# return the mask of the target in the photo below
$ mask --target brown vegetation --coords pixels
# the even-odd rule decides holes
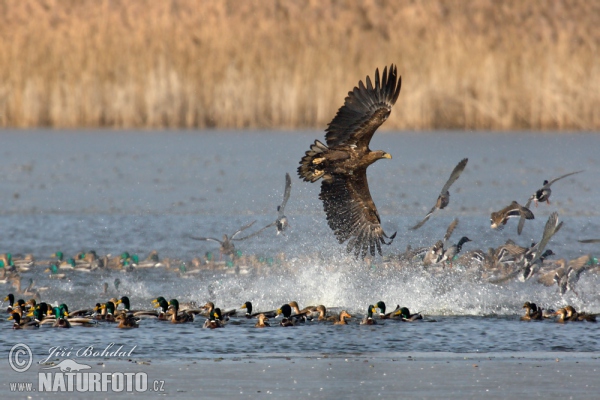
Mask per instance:
[[[376,69],[396,62],[403,79],[403,90],[385,129],[457,128],[462,129],[600,129],[600,1],[453,0],[410,1],[346,0],[279,1],[268,0],[212,1],[163,0],[159,1],[0,0],[0,127],[113,127],[324,128],[342,103],[346,92]]]

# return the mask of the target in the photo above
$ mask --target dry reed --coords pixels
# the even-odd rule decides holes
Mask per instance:
[[[285,1],[263,0],[228,1],[140,0],[119,1],[43,0],[0,1],[0,127],[63,127],[324,128],[342,103],[346,92],[377,67],[397,63],[403,80],[403,90],[386,129],[600,129],[600,1],[442,0],[389,2],[381,0],[349,1],[339,0]]]

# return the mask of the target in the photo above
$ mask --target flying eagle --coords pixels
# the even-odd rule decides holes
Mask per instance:
[[[344,103],[326,129],[326,145],[316,140],[301,160],[298,175],[305,181],[314,182],[322,178],[320,198],[323,202],[329,225],[339,242],[343,243],[348,240],[347,251],[364,258],[368,251],[374,257],[376,248],[381,256],[381,244],[390,245],[396,233],[388,237],[382,229],[379,215],[369,190],[366,172],[367,167],[376,161],[385,158],[391,159],[391,155],[384,151],[371,151],[368,144],[376,130],[388,117],[399,95],[401,87],[401,79],[397,74],[397,68],[392,64],[389,70],[385,66],[381,79],[378,68],[375,73],[375,85],[372,84],[370,77],[366,77],[366,85],[361,81],[347,96]],[[390,239],[387,243],[384,238]]]

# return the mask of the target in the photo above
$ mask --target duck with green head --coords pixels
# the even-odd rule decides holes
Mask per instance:
[[[291,326],[295,326],[301,318],[304,318],[304,315],[292,315],[292,307],[288,304],[283,304],[276,312],[277,316],[278,315],[282,314],[284,318],[281,320],[280,325],[286,327]]]
[[[367,313],[365,317],[361,322],[360,324],[363,325],[373,325],[377,324],[373,317],[373,313],[377,312],[376,311],[375,307],[373,305],[369,305],[367,309]]]
[[[221,310],[217,308],[212,312],[210,313],[208,318],[205,322],[203,326],[203,328],[213,329],[217,328],[221,328],[224,327],[224,323],[222,321],[222,315],[220,311]]]
[[[386,306],[384,302],[382,301],[378,301],[375,306],[379,311],[379,319],[391,319],[398,318],[396,314],[395,313],[401,308],[397,305],[395,310],[391,312],[387,313],[386,312]]]
[[[422,314],[418,313],[411,314],[409,309],[407,307],[403,307],[398,311],[395,313],[399,316],[400,316],[402,321],[407,322],[412,322],[423,319]]]
[[[168,309],[172,311],[171,320],[170,318],[171,323],[177,323],[175,324],[193,322],[193,316],[184,311],[179,315],[179,303],[177,299],[171,299],[168,304],[169,304]]]
[[[54,307],[53,309],[55,318],[55,322],[52,326],[56,328],[71,328],[71,324],[67,318],[68,316],[68,312],[61,307],[60,306],[58,307]]]
[[[9,303],[8,307],[7,308],[7,313],[12,313],[15,299],[14,296],[14,294],[10,293],[4,298],[4,301],[8,301]]]
[[[116,322],[115,319],[115,307],[114,302],[110,301],[101,304],[101,319],[108,322]]]
[[[169,305],[165,298],[161,296],[157,298],[152,301],[154,308],[160,308],[160,309],[156,315],[158,320],[167,320],[169,319],[167,315],[168,311]]]
[[[13,319],[14,321],[13,325],[13,329],[32,329],[39,328],[39,323],[36,319],[30,320],[21,320],[21,316],[17,313],[12,313],[10,318],[8,319]]]
[[[263,314],[268,318],[274,318],[276,315],[276,310],[267,311],[263,312],[254,312],[253,314],[253,306],[251,302],[247,300],[240,308],[246,310],[245,317],[249,319],[250,318],[255,318],[261,314]]]

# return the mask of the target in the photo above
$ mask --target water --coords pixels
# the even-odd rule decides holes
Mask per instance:
[[[420,351],[425,352],[600,351],[600,335],[595,324],[521,323],[517,317],[524,301],[534,301],[547,309],[569,304],[589,312],[600,312],[599,277],[593,270],[582,275],[577,292],[560,297],[556,287],[546,287],[534,281],[493,285],[458,268],[436,275],[416,266],[401,270],[387,268],[378,258],[372,265],[350,259],[328,229],[318,196],[319,185],[300,182],[295,173],[300,157],[321,132],[128,132],[3,131],[0,151],[2,252],[33,255],[43,261],[58,249],[69,255],[93,249],[100,255],[127,251],[144,256],[156,248],[161,258],[188,261],[209,251],[219,254],[217,244],[190,240],[189,235],[221,237],[256,219],[251,231],[272,222],[282,198],[285,172],[292,174],[292,196],[285,211],[291,226],[286,236],[275,236],[275,228],[251,240],[235,243],[241,252],[268,258],[284,253],[285,265],[269,267],[268,275],[234,275],[232,270],[183,275],[163,268],[125,272],[118,271],[68,272],[66,280],[50,279],[41,266],[22,273],[24,285],[32,277],[38,287],[49,287],[42,295],[44,301],[68,303],[72,310],[106,300],[101,283],[110,283],[108,296],[129,295],[133,308],[150,308],[150,300],[158,296],[201,303],[211,299],[223,309],[236,308],[249,299],[260,310],[272,309],[295,299],[301,305],[324,304],[331,309],[346,309],[355,316],[352,325],[344,327],[313,323],[303,327],[257,330],[252,327],[255,321],[239,320],[218,331],[201,330],[202,321],[183,326],[145,320],[139,330],[121,331],[108,324],[95,328],[60,331],[14,332],[4,322],[0,348],[7,352],[17,339],[29,342],[38,356],[47,355],[49,346],[83,347],[92,343],[101,348],[112,342],[129,348],[135,344],[136,357],[167,358],[266,353],[283,354],[306,352],[349,353]],[[436,132],[432,133],[381,133],[376,134],[370,148],[388,150],[394,159],[380,161],[369,168],[369,185],[387,234],[398,231],[397,240],[383,252],[400,254],[409,243],[414,247],[430,245],[441,237],[454,217],[461,219],[452,241],[465,235],[473,239],[463,250],[500,246],[510,237],[523,246],[538,240],[549,213],[557,211],[565,225],[548,245],[558,256],[567,259],[598,251],[598,245],[579,244],[575,240],[600,237],[600,158],[600,136],[590,133],[565,134]],[[527,223],[522,237],[516,236],[516,220],[499,232],[489,230],[489,214],[515,200],[523,204],[541,182],[581,168],[586,172],[554,183],[551,203],[533,209],[536,219]],[[383,299],[392,309],[397,303],[423,313],[436,322],[411,324],[390,322],[375,327],[355,326],[368,305]],[[407,230],[429,211],[454,165],[465,156],[470,164],[452,188],[450,206],[438,212],[417,232]],[[9,284],[0,285],[0,294],[13,291]],[[112,284],[117,277],[122,282],[118,293]]]

